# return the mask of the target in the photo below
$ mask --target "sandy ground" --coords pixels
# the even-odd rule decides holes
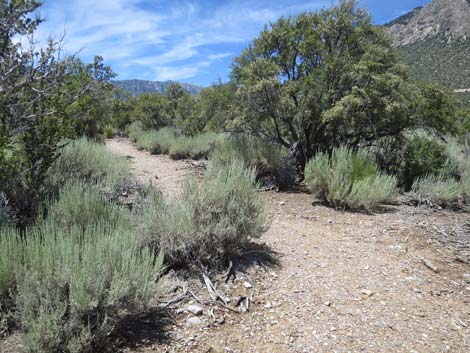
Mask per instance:
[[[123,350],[130,352],[370,352],[470,352],[470,273],[468,245],[470,224],[468,214],[431,210],[406,206],[392,207],[387,212],[376,214],[342,212],[312,204],[312,196],[305,193],[283,193],[267,192],[262,194],[269,205],[272,220],[270,228],[258,242],[271,261],[260,258],[244,271],[237,271],[235,280],[218,283],[218,289],[234,302],[247,297],[250,304],[245,313],[235,313],[217,306],[205,306],[200,325],[189,325],[186,320],[192,315],[186,313],[174,314],[175,309],[196,302],[190,298],[168,308],[174,319],[162,335],[141,335],[132,347]],[[181,180],[188,171],[184,162],[172,161],[165,156],[154,156],[138,151],[126,140],[111,140],[106,143],[114,153],[129,156],[136,175],[142,182],[152,178],[167,196],[177,193]],[[202,284],[197,290],[198,297],[209,297]]]

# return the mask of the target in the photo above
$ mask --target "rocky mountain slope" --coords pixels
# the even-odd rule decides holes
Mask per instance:
[[[470,88],[470,0],[433,0],[425,6],[417,8],[385,25],[385,29],[392,38],[394,44],[398,49],[404,62],[410,65],[414,77],[418,80],[443,84],[455,90],[461,90]],[[470,93],[458,93],[465,105],[470,106]]]
[[[387,31],[392,37],[395,45],[398,47],[415,43],[429,38],[436,37],[446,38],[449,42],[457,40],[465,40],[470,37],[470,0],[434,0],[423,7],[417,8],[386,25]]]
[[[154,93],[165,94],[167,87],[171,84],[176,82],[172,81],[150,81],[133,79],[131,80],[118,80],[112,81],[112,84],[117,87],[120,87],[125,90],[130,92],[132,95],[137,96],[143,93]],[[199,93],[202,89],[202,87],[195,85],[183,83],[179,83],[187,93],[194,95]]]

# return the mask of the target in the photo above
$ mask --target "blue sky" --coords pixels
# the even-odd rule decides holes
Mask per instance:
[[[40,26],[37,38],[42,39],[50,34],[56,38],[65,33],[65,52],[76,53],[85,61],[91,61],[94,55],[101,55],[118,75],[118,79],[173,80],[206,86],[217,81],[219,77],[223,80],[227,79],[232,61],[263,28],[265,23],[272,22],[281,16],[328,7],[336,1],[328,0],[261,0],[257,1],[239,0],[216,1],[211,0],[188,1],[184,0],[45,0],[39,14],[47,20]],[[376,23],[384,23],[416,7],[426,3],[430,0],[361,0],[360,5],[368,9]]]

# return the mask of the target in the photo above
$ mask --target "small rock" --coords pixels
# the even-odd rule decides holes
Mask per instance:
[[[268,304],[267,302],[264,306],[264,308],[269,309],[273,308],[272,307],[272,304],[268,302]]]
[[[332,224],[333,222],[333,220],[329,219],[327,221],[328,224]]]
[[[330,301],[326,301],[324,304],[327,306],[331,306],[331,302]]]
[[[252,284],[246,281],[244,282],[243,283],[244,287],[247,288],[252,288]]]
[[[203,312],[203,308],[197,305],[188,305],[190,306],[186,307],[185,311],[187,311],[195,315],[201,315]]]
[[[369,297],[373,295],[374,293],[370,290],[362,290],[361,293]]]
[[[202,320],[200,318],[196,317],[191,317],[187,319],[187,324],[189,325],[193,325],[195,326],[200,325],[202,324]]]
[[[279,205],[283,206],[284,205],[287,203],[285,201],[281,201],[280,203],[279,201]]]

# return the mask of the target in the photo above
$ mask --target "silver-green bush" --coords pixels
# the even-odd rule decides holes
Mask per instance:
[[[142,125],[139,121],[136,121],[132,123],[126,128],[126,131],[127,135],[132,142],[137,142],[137,141],[142,134],[144,133]]]
[[[130,224],[130,212],[122,207],[107,201],[97,186],[92,184],[88,184],[78,181],[67,182],[60,192],[57,202],[51,202],[47,208],[47,219],[61,226],[65,229],[76,227],[84,230],[89,227],[93,227],[105,221],[106,226],[112,229],[125,228]]]
[[[173,159],[192,159],[196,160],[204,158],[207,158],[209,154],[213,149],[216,144],[224,138],[224,136],[220,134],[207,132],[194,136],[183,136],[177,139],[171,146],[169,150],[169,156]]]
[[[16,305],[24,336],[24,344],[28,352],[82,352],[93,351],[93,346],[110,333],[117,321],[129,313],[141,310],[147,302],[154,289],[161,263],[161,257],[156,261],[147,250],[142,250],[134,234],[126,229],[112,229],[105,220],[101,223],[84,229],[73,227],[65,231],[62,226],[47,221],[29,232],[27,241],[24,246],[23,265],[16,271]]]
[[[270,143],[262,139],[256,137],[245,135],[239,135],[234,137],[228,138],[217,144],[210,156],[211,161],[214,163],[230,164],[233,160],[239,160],[248,168],[255,168],[257,179],[261,182],[266,178],[275,185],[282,188],[292,185],[295,181],[296,172],[295,167],[289,158],[287,149],[276,144]]]
[[[110,186],[128,182],[131,178],[131,172],[128,164],[125,158],[114,155],[102,144],[83,138],[69,142],[63,149],[59,157],[50,168],[49,173],[49,179],[52,184],[57,187],[64,185],[66,180],[79,180],[94,183],[99,183]]]
[[[167,154],[174,143],[175,143],[179,136],[178,132],[172,128],[167,127],[159,130],[151,130],[143,133],[137,138],[136,145],[139,149],[143,149],[148,151],[152,154]]]
[[[419,199],[429,199],[437,203],[442,206],[448,206],[457,202],[461,194],[461,187],[459,182],[455,179],[440,175],[430,175],[416,180],[412,187],[412,191],[417,195]]]
[[[325,202],[335,207],[344,207],[352,209],[371,209],[391,199],[396,191],[396,178],[380,173],[374,160],[374,156],[366,150],[359,150],[355,151],[346,147],[341,147],[333,150],[331,157],[323,153],[320,153],[307,163],[305,170],[305,181],[310,190],[318,197]]]
[[[10,295],[9,291],[14,287],[15,281],[15,275],[23,260],[23,244],[16,231],[14,228],[0,226],[0,312],[1,314],[2,301]]]
[[[236,161],[222,169],[215,165],[210,165],[204,179],[200,184],[194,179],[185,180],[182,193],[179,198],[170,202],[165,202],[157,197],[153,205],[145,205],[141,229],[148,242],[153,245],[156,249],[164,251],[166,265],[173,267],[196,267],[202,265],[211,265],[215,266],[227,263],[228,259],[238,254],[251,239],[260,236],[265,229],[267,217],[266,207],[256,190],[254,169],[247,169],[240,162]]]

